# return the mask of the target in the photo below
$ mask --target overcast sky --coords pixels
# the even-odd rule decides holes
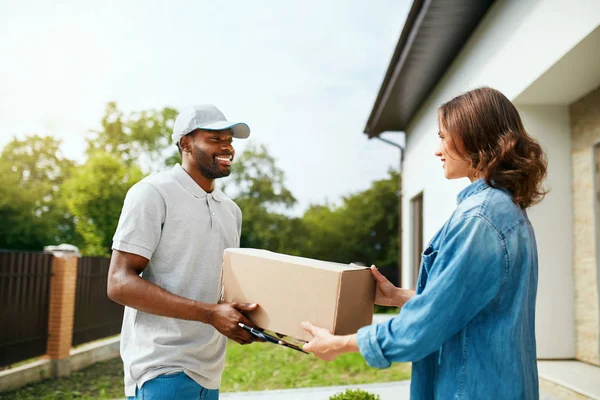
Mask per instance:
[[[229,119],[247,122],[252,130],[251,142],[266,144],[285,173],[287,185],[300,202],[294,212],[302,212],[310,203],[337,202],[344,195],[367,188],[371,181],[385,177],[389,167],[398,165],[400,152],[395,148],[375,140],[369,141],[362,132],[401,30],[411,2],[407,0],[347,1],[94,1],[0,1],[0,148],[14,137],[35,133],[52,135],[63,139],[63,152],[69,158],[84,161],[84,140],[92,129],[97,129],[107,101],[114,101],[126,112],[169,106],[180,108],[189,104],[214,103]],[[246,142],[236,140],[236,151],[243,152]],[[399,134],[387,134],[387,138],[400,141]]]

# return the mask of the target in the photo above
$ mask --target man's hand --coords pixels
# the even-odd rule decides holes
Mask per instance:
[[[326,361],[332,361],[338,356],[345,353],[358,351],[358,346],[355,335],[341,336],[336,336],[330,333],[327,329],[314,326],[308,322],[302,322],[301,326],[307,331],[313,335],[313,339],[308,343],[303,346],[303,350],[312,353],[319,358]]]
[[[376,290],[375,303],[379,305],[385,306],[402,307],[415,293],[414,291],[405,289],[399,288],[394,285],[384,276],[379,272],[375,265],[371,265],[371,271],[377,283]]]
[[[240,322],[249,326],[254,326],[243,313],[245,311],[254,311],[258,306],[257,304],[231,303],[216,304],[211,313],[209,324],[215,327],[220,333],[242,345],[248,344],[254,342],[254,336],[243,329],[238,325]]]
[[[140,274],[146,269],[149,260],[139,255],[115,250],[112,256],[108,276],[107,293],[110,299],[123,305],[131,307],[144,312],[166,317],[201,322],[214,326],[219,332],[241,344],[247,344],[252,342],[254,337],[239,326],[240,322],[252,327],[252,323],[242,313],[258,308],[256,304],[219,304],[205,303],[182,297],[169,292],[155,284],[141,278]]]

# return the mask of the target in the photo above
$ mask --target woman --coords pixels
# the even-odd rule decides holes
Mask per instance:
[[[456,97],[438,109],[440,146],[435,155],[440,158],[446,179],[469,178],[472,182],[458,196],[458,206],[450,218],[433,238],[423,253],[416,292],[396,288],[372,266],[372,272],[377,282],[376,304],[402,306],[399,315],[387,322],[362,328],[355,335],[336,336],[307,322],[302,325],[315,337],[303,348],[326,360],[332,360],[340,354],[359,351],[372,367],[387,368],[394,362],[412,362],[411,399],[535,399],[539,398],[535,335],[535,304],[538,275],[538,258],[534,232],[525,210],[542,199],[545,193],[541,186],[547,164],[541,146],[526,133],[516,108],[502,93],[490,88],[480,88]]]

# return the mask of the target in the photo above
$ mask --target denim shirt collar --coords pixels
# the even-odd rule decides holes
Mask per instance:
[[[466,199],[471,196],[476,194],[489,187],[484,178],[481,178],[473,182],[460,192],[457,196],[457,204],[459,204]]]

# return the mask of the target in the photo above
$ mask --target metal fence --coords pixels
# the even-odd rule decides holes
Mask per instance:
[[[110,259],[98,257],[83,257],[79,259],[75,305],[73,336],[73,346],[99,339],[120,333],[123,315],[124,307],[110,300],[107,296],[107,280],[108,270]]]
[[[45,354],[47,349],[49,305],[50,299],[50,285],[53,255],[49,254],[20,252],[0,252],[0,367]]]

